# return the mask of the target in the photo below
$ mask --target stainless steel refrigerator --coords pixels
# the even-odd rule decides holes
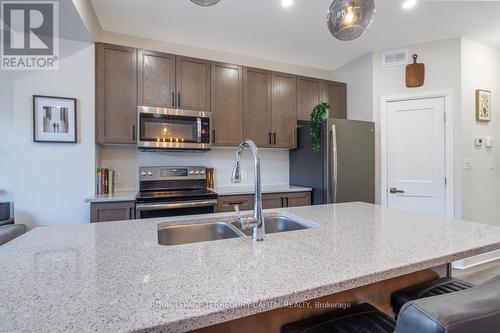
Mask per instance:
[[[297,149],[290,150],[290,185],[313,187],[312,198],[312,205],[359,201],[370,203],[375,203],[375,161],[374,122],[334,119],[328,119],[323,122],[321,133],[321,146],[319,154],[313,151],[309,134],[310,122],[300,122],[297,131]]]

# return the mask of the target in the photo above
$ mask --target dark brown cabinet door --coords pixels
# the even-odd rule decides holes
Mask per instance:
[[[175,107],[176,90],[175,85],[175,55],[143,50],[139,50],[138,55],[138,104],[142,106],[161,107]]]
[[[298,80],[297,107],[297,116],[298,120],[310,120],[310,116],[315,106],[319,103],[321,98],[320,91],[320,80],[311,78],[303,77],[299,77]]]
[[[176,104],[178,108],[197,111],[210,111],[210,61],[206,60],[177,56],[176,59],[176,83],[177,99]]]
[[[347,118],[347,88],[345,83],[336,82],[330,81],[323,81],[321,85],[322,95],[322,100],[330,104],[330,118],[345,119]]]
[[[104,222],[135,219],[135,202],[131,201],[129,202],[123,202],[101,203],[91,203],[91,222]]]
[[[232,196],[219,196],[218,201],[218,212],[234,212],[234,206],[238,206],[241,211],[249,210],[253,209],[254,195],[234,195]]]
[[[283,148],[292,148],[296,147],[297,104],[297,83],[296,76],[282,73],[272,73],[272,87],[273,91],[272,100],[272,110],[273,146]]]
[[[97,46],[97,56],[96,63],[97,67],[96,80],[97,143],[126,144],[135,144],[136,109],[137,111],[137,53],[136,49],[127,47],[99,43]]]
[[[263,209],[267,209],[280,208],[284,207],[284,199],[282,195],[283,194],[264,194],[262,198],[262,203]]]
[[[271,71],[252,68],[244,68],[244,136],[251,139],[260,147],[272,147],[272,109],[271,102],[272,98],[271,79]]]
[[[213,131],[212,136],[213,144],[217,146],[237,146],[243,138],[243,68],[240,66],[213,62],[211,65],[211,97],[212,127]]]
[[[284,195],[284,203],[285,207],[292,207],[309,206],[311,203],[311,197],[310,199],[311,193],[309,192],[300,192],[296,193],[288,193]]]

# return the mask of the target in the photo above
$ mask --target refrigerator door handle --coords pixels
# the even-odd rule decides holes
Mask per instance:
[[[331,170],[331,180],[330,189],[331,193],[332,203],[336,203],[337,189],[338,174],[337,171],[337,158],[338,160],[337,151],[337,146],[336,125],[332,124],[331,132],[332,148],[332,158],[331,165],[333,170]]]

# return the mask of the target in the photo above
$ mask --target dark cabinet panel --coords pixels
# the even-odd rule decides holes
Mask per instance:
[[[311,192],[300,192],[296,193],[289,193],[285,194],[284,199],[284,206],[288,207],[292,207],[309,206],[311,203]]]
[[[284,199],[282,195],[283,194],[264,194],[262,199],[262,203],[263,209],[267,209],[280,208],[284,207]]]
[[[323,81],[321,85],[322,95],[322,101],[329,103],[331,108],[330,111],[330,118],[347,119],[347,88],[345,83],[336,82],[330,81]]]
[[[175,107],[176,94],[175,81],[175,55],[143,50],[138,51],[138,104],[143,106],[160,107]]]
[[[297,106],[297,81],[296,76],[288,74],[278,73],[272,73],[272,87],[273,91],[272,100],[272,112],[273,146],[283,148],[292,148],[296,147]]]
[[[272,107],[271,103],[272,97],[271,76],[271,72],[266,70],[251,68],[244,68],[244,136],[251,139],[260,147],[272,147]]]
[[[190,57],[176,56],[176,79],[177,101],[177,107],[187,110],[202,111],[210,111],[210,61],[201,59],[189,58]]]
[[[96,48],[97,52],[96,67],[96,102],[97,124],[97,143],[125,144],[135,144],[136,109],[137,111],[137,53],[136,49],[127,47],[99,43]]]
[[[234,212],[234,206],[238,205],[241,211],[249,210],[253,209],[254,195],[235,195],[233,196],[219,196],[218,201],[218,212]]]
[[[97,203],[91,203],[91,222],[104,222],[135,219],[135,201],[128,201],[126,202]]]
[[[243,138],[243,67],[236,65],[226,64],[213,62],[211,66],[211,99],[212,121],[212,134],[213,144],[217,146],[237,146]]]
[[[299,77],[298,80],[297,107],[297,116],[298,120],[310,120],[310,116],[315,106],[319,103],[321,98],[320,85],[321,80],[305,77]]]
[[[263,209],[267,209],[291,207],[307,206],[311,204],[311,192],[291,192],[289,193],[273,193],[263,194],[262,200],[263,204]],[[239,205],[241,211],[246,210],[253,210],[254,196],[253,194],[250,195],[219,196],[218,212],[234,212],[234,205]]]

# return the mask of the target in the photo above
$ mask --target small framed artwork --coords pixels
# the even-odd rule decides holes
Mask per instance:
[[[479,121],[490,121],[491,119],[491,91],[484,90],[478,89],[480,90],[476,90],[476,120]]]
[[[74,143],[77,143],[77,112],[76,99],[72,98],[41,96],[35,95],[33,98],[33,105],[34,129],[33,127],[34,142]]]

